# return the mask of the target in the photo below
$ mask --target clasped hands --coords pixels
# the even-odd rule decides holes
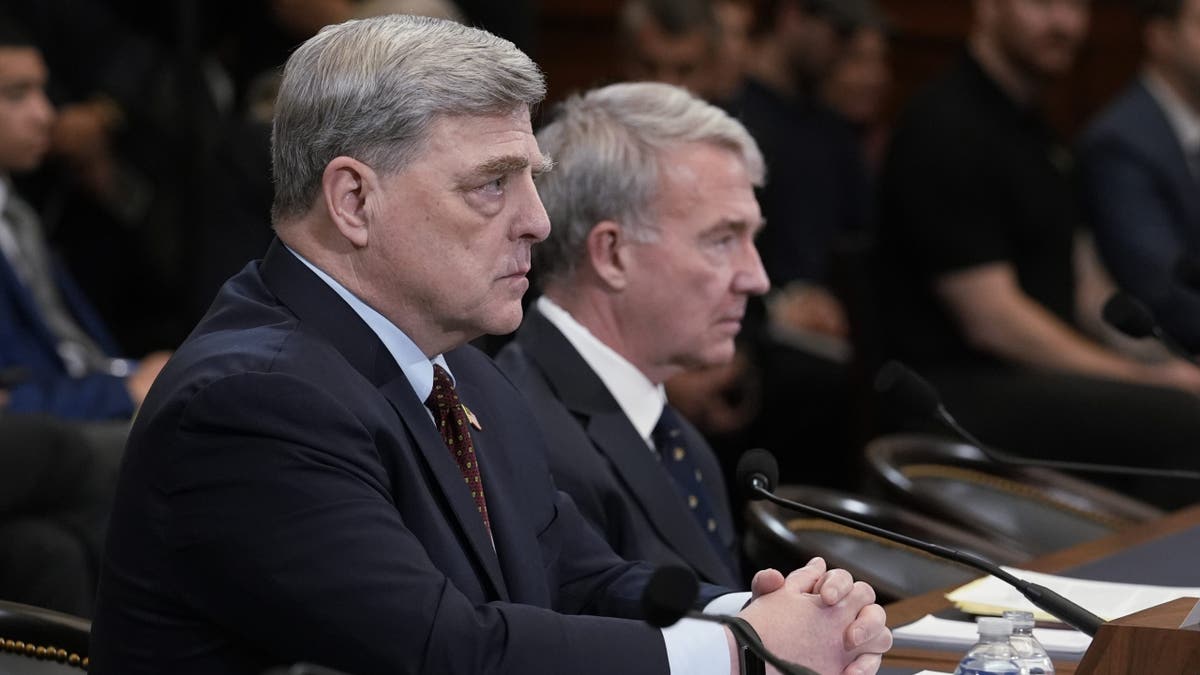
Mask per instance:
[[[785,577],[775,569],[760,570],[751,582],[752,600],[738,615],[753,626],[767,648],[785,660],[805,666],[825,675],[872,675],[878,671],[883,653],[891,647],[892,635],[886,624],[886,615],[882,607],[875,603],[875,594],[870,585],[853,579],[844,569],[827,570],[826,562],[818,557]]]

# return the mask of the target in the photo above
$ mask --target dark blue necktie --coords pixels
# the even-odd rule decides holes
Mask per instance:
[[[651,435],[662,465],[672,480],[674,487],[712,546],[729,569],[735,569],[730,552],[723,542],[722,527],[715,515],[711,493],[707,485],[714,478],[704,476],[685,439],[679,418],[670,406],[666,405]]]

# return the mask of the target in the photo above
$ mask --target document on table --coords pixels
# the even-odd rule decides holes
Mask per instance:
[[[1122,617],[1182,597],[1200,597],[1200,587],[1176,587],[1094,581],[1040,573],[1008,567],[1003,567],[1006,571],[1020,578],[1049,588],[1107,621]],[[945,596],[962,611],[975,615],[1000,615],[1006,609],[1033,611],[1039,621],[1058,621],[1053,617],[1037,608],[1012,587],[990,575],[965,585]]]
[[[954,674],[946,672],[938,671],[924,670],[914,675],[952,675]]]
[[[929,614],[913,623],[896,628],[893,632],[897,644],[939,649],[947,648],[954,650],[965,651],[978,640],[978,631],[975,623],[971,622],[942,619]],[[1091,637],[1078,631],[1072,630],[1035,628],[1034,635],[1053,657],[1076,659],[1085,652],[1091,642]]]

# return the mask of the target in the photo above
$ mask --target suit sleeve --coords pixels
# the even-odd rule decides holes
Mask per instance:
[[[1097,243],[1104,260],[1120,287],[1147,303],[1168,331],[1192,351],[1200,351],[1200,294],[1177,281],[1174,269],[1180,256],[1188,247],[1183,235],[1186,224],[1177,222],[1161,186],[1155,181],[1156,169],[1146,164],[1146,160],[1115,139],[1098,137],[1085,144],[1083,155],[1083,189]]]
[[[393,503],[372,435],[343,404],[312,384],[284,375],[245,374],[228,377],[205,387],[189,401],[171,438],[169,479],[160,488],[167,495],[168,545],[187,602],[241,638],[289,660],[306,660],[357,673],[666,673],[667,662],[660,632],[639,622],[596,616],[569,616],[541,608],[496,602],[479,605],[469,601],[430,560],[420,540],[407,526]],[[581,560],[602,560],[593,539],[574,536],[563,556],[579,554]],[[565,587],[594,588],[599,570],[593,566],[565,576]],[[577,515],[569,504],[560,504],[557,527],[576,527]],[[594,593],[580,591],[579,598],[595,598]]]

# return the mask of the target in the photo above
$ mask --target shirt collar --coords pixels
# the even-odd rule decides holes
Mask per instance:
[[[1190,155],[1200,151],[1200,112],[1192,109],[1159,74],[1148,70],[1142,79],[1147,89],[1162,108],[1170,124],[1186,153]]]
[[[285,245],[288,251],[313,272],[347,303],[379,338],[399,366],[420,400],[425,401],[433,390],[433,365],[439,365],[449,373],[453,382],[453,377],[442,353],[430,360],[406,334],[385,317],[358,298],[333,278]]]
[[[662,384],[654,384],[634,365],[596,337],[565,310],[546,296],[541,296],[536,303],[536,307],[564,336],[601,380],[638,433],[653,448],[651,434],[661,415],[666,402],[665,389]]]

